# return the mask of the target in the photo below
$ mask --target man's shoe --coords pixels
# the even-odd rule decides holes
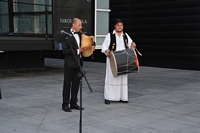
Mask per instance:
[[[62,106],[62,110],[66,112],[72,112],[72,110],[67,106],[63,107]]]
[[[105,99],[105,104],[109,105],[110,103],[110,101]]]
[[[125,103],[129,103],[129,101],[124,101],[120,100],[120,102]]]
[[[76,104],[77,105],[73,105],[69,106],[71,107],[71,109],[83,110],[85,109],[81,107]]]

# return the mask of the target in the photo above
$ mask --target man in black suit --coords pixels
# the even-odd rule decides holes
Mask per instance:
[[[81,66],[83,65],[83,61],[81,57],[80,53],[84,51],[86,49],[81,48],[81,34],[80,32],[82,28],[82,23],[80,19],[76,18],[73,19],[71,30],[67,31],[73,35],[71,36],[64,35],[63,42],[62,41],[63,49],[62,49],[64,56],[65,54],[64,71],[64,76],[63,93],[63,97],[62,110],[66,112],[72,112],[71,108],[72,109],[83,110],[77,103],[77,96],[79,88],[80,78],[78,78],[78,74],[80,73],[80,69],[78,64],[75,58],[76,55],[76,57]],[[72,48],[71,50],[70,45],[71,43]],[[75,53],[75,57],[73,53],[73,51]],[[69,105],[70,103],[70,107]]]

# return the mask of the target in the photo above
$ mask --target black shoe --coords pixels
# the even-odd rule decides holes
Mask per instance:
[[[109,105],[110,103],[110,101],[105,99],[105,104]]]
[[[69,106],[71,107],[71,109],[84,110],[84,108],[82,108],[76,104],[77,105],[73,105]]]
[[[120,100],[120,102],[125,103],[129,103],[129,101],[124,101]]]
[[[66,112],[72,112],[72,110],[67,106],[63,107],[62,106],[62,110]]]

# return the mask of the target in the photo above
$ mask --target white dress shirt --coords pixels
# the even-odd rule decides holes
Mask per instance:
[[[75,35],[75,31],[73,29],[69,30],[71,31],[77,42],[78,46],[79,49],[80,46],[80,39],[78,34],[76,33]],[[78,48],[77,50],[77,54],[80,54],[80,52]]]

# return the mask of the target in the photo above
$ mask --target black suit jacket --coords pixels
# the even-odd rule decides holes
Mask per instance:
[[[63,34],[62,45],[62,51],[65,56],[65,60],[64,65],[66,67],[79,67],[78,63],[75,58],[76,55],[76,57],[80,63],[81,67],[83,64],[82,58],[80,58],[80,55],[77,55],[77,50],[78,48],[79,50],[78,45],[74,36],[73,37],[73,33],[70,32],[72,31],[69,31],[67,32],[72,34],[72,36],[64,35]],[[80,47],[81,45],[81,33],[78,33],[80,40]],[[73,53],[73,51],[75,53],[75,57]],[[70,46],[71,43],[71,47]],[[72,47],[72,49],[70,48]]]

